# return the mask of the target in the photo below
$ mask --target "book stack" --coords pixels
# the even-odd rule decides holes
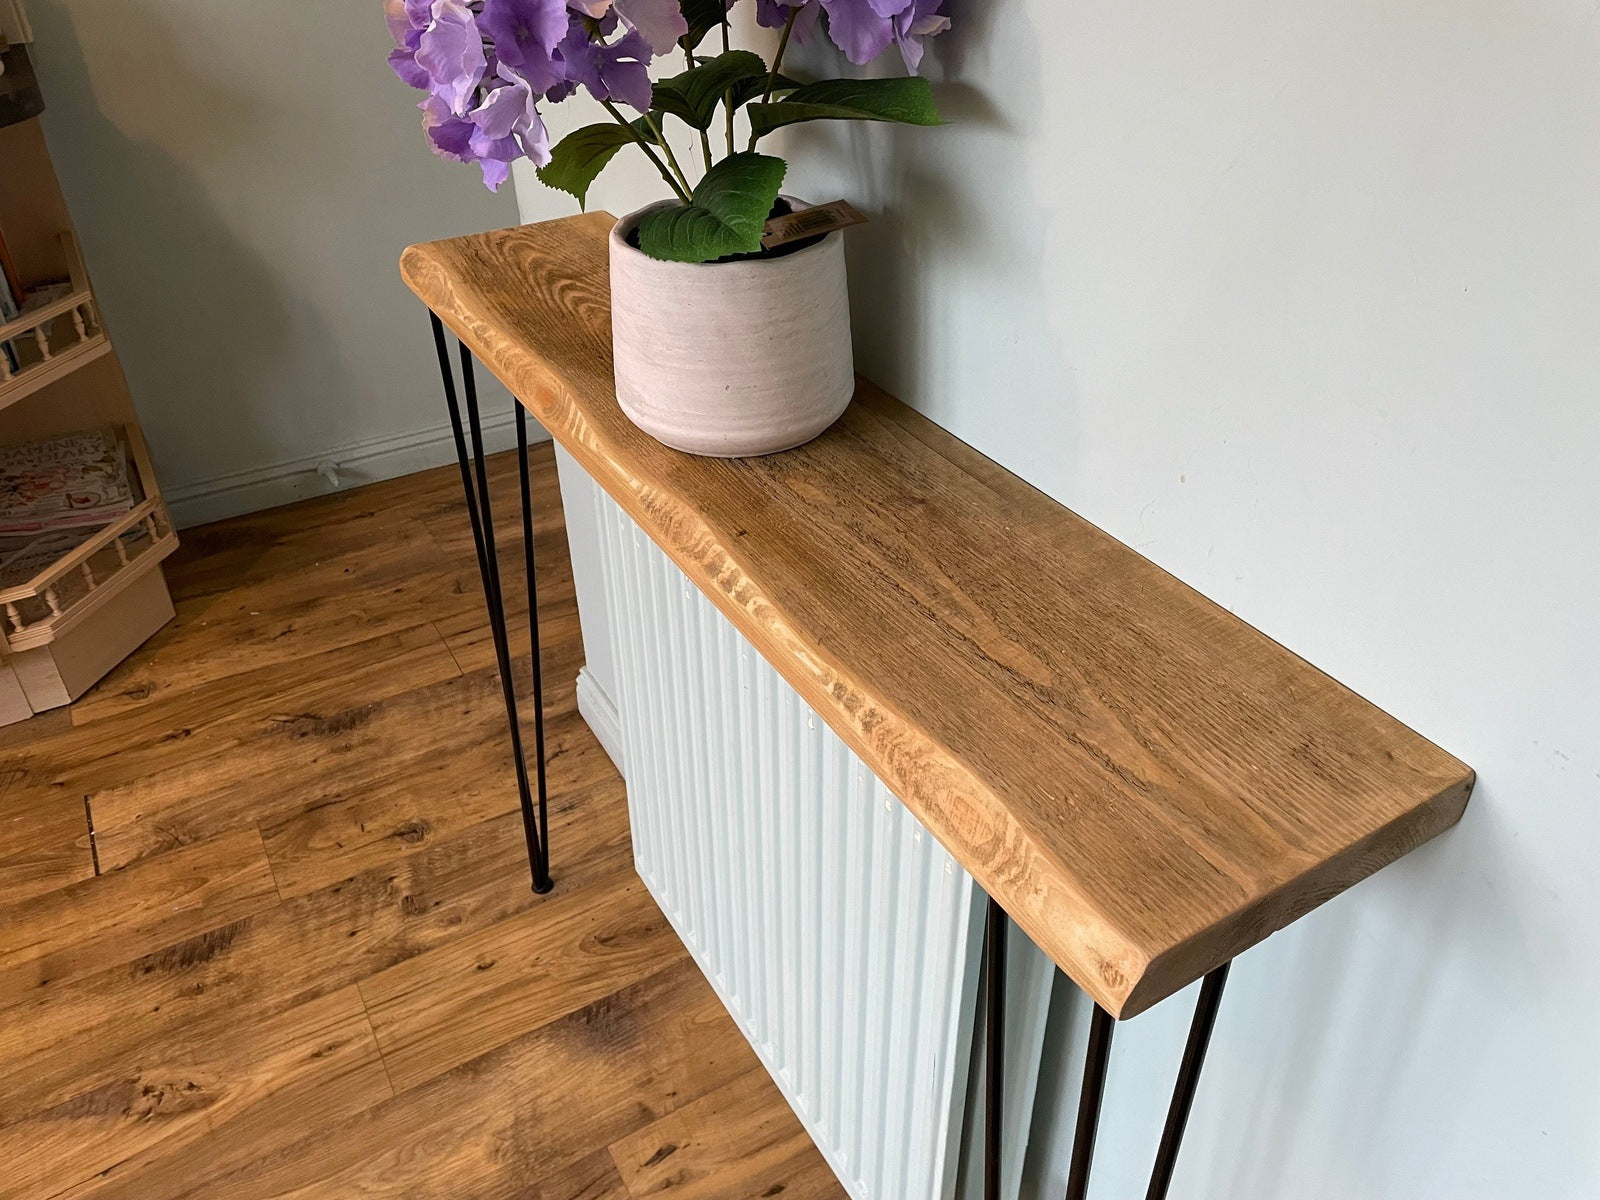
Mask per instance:
[[[116,428],[106,428],[66,434],[0,450],[0,589],[21,585],[136,506],[141,498],[126,446]]]

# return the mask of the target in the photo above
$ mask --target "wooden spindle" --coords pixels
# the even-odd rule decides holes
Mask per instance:
[[[48,337],[42,326],[35,326],[31,331],[40,356],[41,362],[49,360],[51,356]]]
[[[79,340],[86,340],[88,336],[83,306],[79,305],[72,308],[71,313],[73,321]]]
[[[85,560],[80,566],[80,571],[89,589],[92,590],[97,586],[97,582],[89,563]]]
[[[22,634],[26,627],[15,604],[8,601],[5,605],[6,612],[15,634]]]
[[[44,598],[50,610],[52,617],[59,618],[62,614],[62,610],[56,589],[52,586],[46,588],[44,592]]]
[[[113,543],[120,563],[123,566],[127,566],[129,561],[124,541],[124,535],[116,537]]]

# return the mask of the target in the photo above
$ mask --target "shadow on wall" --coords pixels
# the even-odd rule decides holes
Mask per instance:
[[[977,448],[995,456],[1001,449],[990,420],[973,421],[976,399],[950,393],[953,382],[978,376],[993,381],[990,397],[1008,425],[1034,429],[1039,464],[1008,460],[1008,465],[1038,483],[1063,475],[1062,453],[1073,446],[1076,400],[1069,354],[1040,304],[1017,302],[1047,292],[1042,245],[1053,198],[1039,194],[1031,147],[1011,114],[1028,114],[1040,106],[1043,32],[1022,0],[946,0],[953,29],[928,43],[921,72],[931,80],[945,127],[928,129],[859,123],[821,123],[792,127],[782,145],[802,195],[821,202],[846,195],[872,214],[872,220],[847,236],[858,369]],[[796,63],[803,75],[833,71],[838,61],[833,50],[812,45],[803,50]],[[899,74],[902,65],[893,51],[863,73]],[[962,322],[959,313],[976,302],[994,317],[989,323]],[[978,89],[968,80],[1005,79],[1004,95]],[[973,288],[994,293],[973,298]]]
[[[270,411],[275,379],[287,373],[319,383],[319,390],[336,397],[349,384],[334,347],[307,314],[297,313],[270,266],[231,233],[193,166],[232,153],[260,134],[259,116],[246,97],[190,70],[179,50],[191,42],[175,18],[144,0],[100,0],[68,6],[59,0],[29,0],[39,68],[47,99],[44,126],[106,316],[157,463],[172,485],[207,473],[208,454],[225,449],[226,462],[265,462],[282,454],[257,414]],[[97,41],[115,38],[115,52],[97,46],[92,70],[79,29]],[[160,128],[165,146],[124,132],[118,121],[137,129]],[[116,119],[101,107],[108,90],[117,97]],[[181,146],[189,161],[175,157],[166,146]]]

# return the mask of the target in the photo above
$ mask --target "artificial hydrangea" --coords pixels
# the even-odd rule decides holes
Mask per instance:
[[[385,16],[396,46],[388,60],[401,81],[428,94],[420,105],[429,146],[444,158],[480,165],[486,185],[495,190],[508,177],[511,162],[523,156],[542,167],[551,160],[550,140],[538,107],[541,101],[560,102],[581,87],[599,101],[647,112],[652,105],[651,62],[678,46],[690,31],[680,0],[385,0]],[[755,0],[758,23],[788,30],[790,38],[803,42],[815,35],[825,14],[828,35],[852,63],[865,64],[896,45],[909,71],[920,67],[923,39],[947,29],[950,21],[939,12],[944,0]]]

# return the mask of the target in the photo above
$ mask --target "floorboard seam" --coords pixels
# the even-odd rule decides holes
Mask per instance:
[[[429,623],[445,648],[455,665],[458,672],[458,677],[463,677],[468,673],[463,666],[455,650],[450,644],[448,639],[438,625],[437,621],[430,621]]]
[[[364,1016],[372,1036],[374,1048],[377,1052],[384,1075],[390,1091],[390,1098],[400,1096],[400,1090],[396,1088],[389,1070],[387,1056],[382,1047],[377,1034],[375,1024],[371,1016],[367,1000],[361,985],[362,981],[357,980],[354,986],[357,996],[362,1006]]]
[[[286,902],[290,897],[286,896],[281,883],[278,878],[269,853],[265,844],[265,838],[259,819],[254,819],[251,824],[257,834],[261,847],[262,855],[280,903]]]
[[[83,798],[85,814],[93,871],[96,878],[102,874],[98,855],[97,838],[92,811],[90,795],[85,794]]]

